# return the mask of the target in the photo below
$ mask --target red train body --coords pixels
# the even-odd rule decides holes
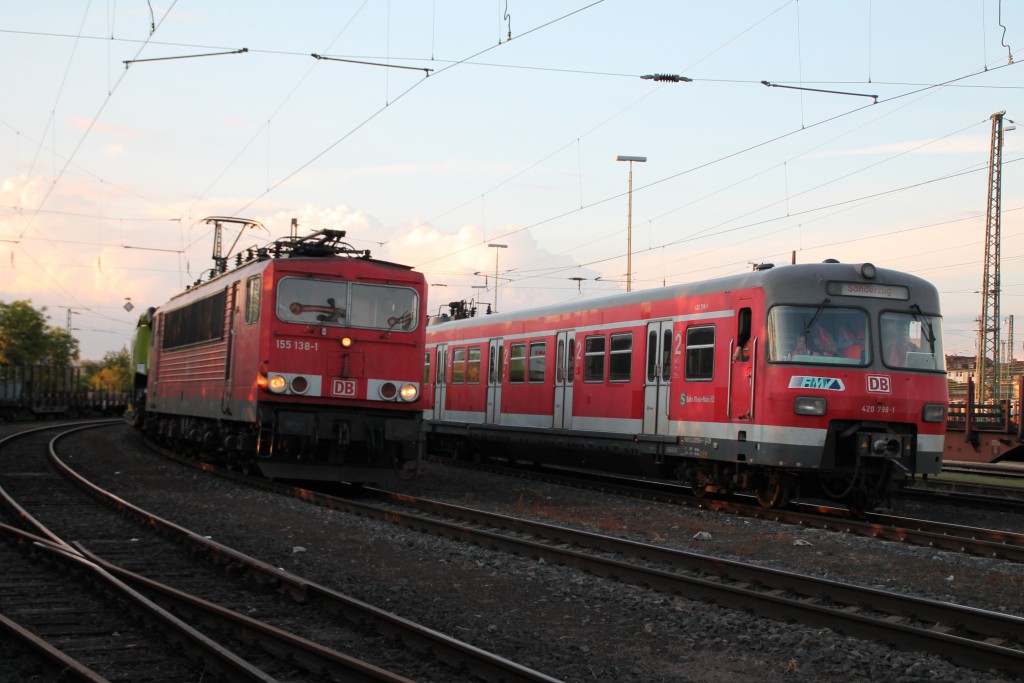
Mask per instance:
[[[742,275],[524,311],[439,323],[428,328],[426,361],[431,403],[426,412],[428,444],[438,448],[498,451],[512,459],[613,469],[684,480],[698,492],[751,490],[767,506],[782,504],[791,495],[824,495],[862,508],[873,505],[909,475],[937,473],[941,467],[947,396],[938,294],[932,285],[916,277],[871,266],[829,263],[764,268]]]
[[[390,469],[408,470],[420,460],[423,404],[420,381],[425,339],[425,278],[405,266],[370,259],[339,241],[344,232],[324,230],[307,237],[279,240],[270,248],[250,251],[237,267],[194,286],[147,316],[152,322],[148,364],[139,363],[137,407],[136,420],[152,435],[246,468],[254,466],[271,478],[362,481],[378,479]]]

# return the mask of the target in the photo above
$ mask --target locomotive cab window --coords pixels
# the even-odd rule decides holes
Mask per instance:
[[[412,331],[418,327],[418,293],[409,287],[360,284],[310,278],[284,277],[278,284],[276,308],[278,318],[286,322],[327,326],[342,326],[404,332]]]
[[[715,326],[695,326],[687,329],[686,334],[685,367],[685,381],[707,381],[713,379],[714,364]]]
[[[867,313],[860,309],[823,306],[775,306],[769,312],[767,320],[767,355],[769,361],[840,365],[867,365],[871,359],[871,350],[869,342],[869,321]]]
[[[262,279],[261,275],[256,275],[247,279],[246,284],[245,323],[249,324],[259,321],[262,289]]]

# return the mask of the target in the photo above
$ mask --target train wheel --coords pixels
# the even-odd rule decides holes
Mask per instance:
[[[755,489],[755,493],[758,501],[761,506],[767,508],[776,508],[781,507],[788,502],[790,494],[790,487],[786,477],[778,473],[773,473],[768,477],[763,479]]]

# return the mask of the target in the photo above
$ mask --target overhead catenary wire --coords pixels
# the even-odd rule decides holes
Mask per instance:
[[[572,188],[577,191],[572,194],[578,194],[578,197],[573,197],[573,199],[581,208],[588,199],[588,198],[593,196],[594,192],[585,193],[585,190],[591,189],[588,187],[584,187],[584,182],[586,182],[588,186],[592,182],[591,178],[592,170],[587,168],[584,164],[581,158],[581,147],[583,152],[590,153],[594,149],[591,139],[582,139],[577,135],[569,144],[576,144],[576,164],[577,168],[575,169],[577,178],[574,179],[577,187]],[[483,223],[494,232],[495,230],[496,221],[501,220],[503,225],[506,219],[510,217],[515,220],[517,214],[514,213],[503,216],[499,212],[500,199],[492,196],[486,196],[488,193],[476,193],[471,201],[471,202],[480,201],[482,206],[486,205],[488,222]],[[288,169],[274,169],[270,163],[270,148],[269,139],[270,141],[269,130],[270,120],[257,115],[258,116],[251,116],[258,124],[265,120],[267,121],[267,126],[260,129],[264,132],[260,135],[260,139],[266,136],[268,149],[267,160],[267,164],[266,187],[269,191],[273,181],[280,177],[280,173],[278,171]],[[279,126],[276,126],[274,131],[275,145],[280,146],[280,142],[283,138],[287,142],[292,142],[283,136],[285,135],[292,136],[286,132],[286,128],[282,125]],[[655,248],[662,248],[662,253],[666,253],[664,247],[656,246],[657,242],[664,241],[666,238],[657,233],[663,232],[665,225],[657,224],[657,230],[652,230],[652,234],[656,237],[651,246]],[[719,82],[714,79],[697,79],[697,86],[704,85],[708,85],[714,82],[731,83],[736,83],[743,82],[742,79],[721,79]],[[946,87],[961,87],[965,88],[984,87],[988,87],[980,84],[968,83],[962,83],[960,84],[951,84]],[[281,205],[285,202],[282,201],[286,195],[283,193],[279,193],[276,198],[273,193],[267,195],[267,199],[277,199],[276,204]],[[381,240],[386,240],[389,233],[394,234],[390,227],[395,222],[393,221],[389,221],[384,224],[389,226],[387,230],[382,234],[380,236]],[[359,52],[372,53],[377,51],[373,49],[367,50],[336,50],[329,52],[332,54],[336,52],[338,53],[347,52]],[[216,171],[219,167],[217,157],[213,156],[214,162],[204,167],[212,171]],[[258,205],[261,210],[268,210],[276,202],[270,201],[264,203],[262,202]],[[248,190],[252,190],[252,185],[248,186],[242,185],[241,197],[243,200],[246,198]],[[509,68],[516,69],[521,67],[513,65],[511,66],[508,65],[494,64],[492,68]],[[474,63],[482,64],[485,60],[477,59],[470,62],[463,62],[463,66],[469,66]],[[798,82],[802,85],[806,86],[810,82],[805,82],[803,78],[805,74],[801,73]],[[392,59],[392,47],[393,43],[390,43],[387,51],[388,59]],[[332,139],[328,134],[320,138],[317,142],[329,141]],[[662,195],[667,194],[667,189],[662,189],[664,190],[654,192],[648,191],[655,195]],[[647,224],[650,228],[652,221],[659,221],[663,219],[656,217],[648,220]],[[595,74],[602,71],[601,67],[606,66],[603,64],[594,64],[599,68],[594,70]],[[684,226],[689,230],[695,227],[702,227],[698,225],[688,224]],[[636,78],[636,74],[624,74],[620,77]],[[542,71],[547,69],[543,66],[537,67],[531,67],[524,65],[527,68],[534,68]],[[759,230],[755,229],[759,237],[764,234],[767,230]],[[617,65],[614,61],[609,63],[613,68],[607,71],[611,72],[615,71],[614,67]],[[802,188],[798,185],[794,185],[793,191],[796,192]],[[379,125],[378,127],[393,123],[390,121],[386,121]],[[785,99],[785,94],[779,93],[779,99]],[[463,191],[472,190],[468,185],[464,187]],[[443,206],[433,206],[432,209],[443,209]],[[305,158],[300,152],[298,162]],[[658,211],[651,211],[650,214],[659,214],[661,206]],[[409,204],[407,208],[416,209],[415,205]],[[344,74],[348,73],[338,68],[338,73]],[[599,214],[604,215],[608,213],[607,211],[598,211]],[[266,92],[273,94],[274,90],[269,88]],[[836,90],[843,90],[843,86],[838,86]],[[299,183],[294,183],[295,189],[298,189]],[[602,220],[602,224],[600,227],[605,228],[607,227]],[[495,60],[486,60],[489,61],[495,62],[503,60],[493,59]],[[289,202],[293,201],[290,195],[287,200]],[[759,83],[759,81],[745,81],[752,83]],[[674,236],[677,237],[681,235],[678,231]],[[781,7],[787,7],[790,3],[786,3]],[[701,178],[711,174],[701,174]],[[271,54],[275,51],[266,51],[267,54]],[[850,87],[849,90],[856,90],[856,87]],[[309,55],[308,51],[300,54]],[[594,83],[600,85],[600,82],[595,80]],[[432,211],[428,210],[432,213],[438,213],[436,210]],[[773,224],[771,230],[779,223]],[[199,177],[202,178],[202,171],[200,171]],[[416,221],[418,225],[424,225],[420,222]],[[281,54],[284,54],[284,51],[277,51]],[[905,80],[915,80],[912,77]],[[784,21],[782,22],[785,24],[786,17],[783,17]],[[277,209],[281,211],[286,210],[283,208]],[[257,107],[250,106],[250,110]],[[156,44],[157,41],[154,41],[150,44]],[[618,85],[613,82],[609,85]],[[600,229],[594,232],[601,233]],[[492,237],[488,235],[488,239],[493,239]],[[993,86],[996,87],[1008,87],[1006,86]],[[844,106],[840,101],[839,106]],[[246,161],[251,162],[251,157]],[[449,243],[442,243],[445,244],[455,243],[454,241]],[[653,64],[650,66],[662,66]],[[697,74],[689,74],[693,76],[697,76]],[[915,87],[922,84],[914,84]],[[236,200],[239,194],[235,194]],[[343,17],[338,20],[344,21]],[[672,88],[671,84],[666,87]],[[644,207],[648,206],[645,201]],[[792,166],[791,171],[796,168]],[[780,75],[786,72],[783,70]],[[532,219],[526,222],[533,222]],[[516,23],[521,23],[521,19]],[[243,180],[248,181],[248,177]],[[45,225],[40,226],[43,227],[45,231]],[[869,89],[865,88],[863,89],[866,91]],[[276,124],[279,122],[275,121],[273,122]],[[796,176],[794,173],[793,175],[794,179]],[[231,193],[225,192],[224,194],[229,194]],[[821,204],[826,202],[817,202]],[[551,211],[551,213],[556,213],[555,211]],[[927,85],[935,85],[933,84],[924,84]],[[256,104],[258,108],[258,103],[251,103]],[[770,26],[767,30],[771,30]],[[194,41],[198,43],[202,41]],[[506,56],[504,52],[502,56]],[[569,72],[573,70],[565,70]],[[730,74],[722,74],[726,76]],[[811,100],[814,98],[809,98],[807,99]],[[770,171],[770,167],[766,170]],[[261,177],[259,181],[263,181]],[[852,195],[856,193],[848,193]],[[231,207],[223,207],[227,209]],[[185,216],[189,214],[181,214]],[[609,245],[601,245],[606,247]],[[805,3],[805,8],[808,7]],[[920,80],[927,80],[925,79],[917,79]],[[498,177],[495,174],[494,178]],[[233,205],[236,202],[232,201]],[[233,151],[229,149],[228,152]],[[487,185],[491,184],[489,181]],[[45,208],[43,212],[47,211]],[[227,155],[224,156],[225,160]],[[548,213],[546,210],[544,213]],[[187,225],[187,222],[183,224]],[[560,228],[563,226],[557,226]],[[839,74],[838,70],[836,73]],[[606,76],[607,78],[611,76]],[[781,83],[782,81],[777,81]],[[671,257],[671,252],[669,254]]]

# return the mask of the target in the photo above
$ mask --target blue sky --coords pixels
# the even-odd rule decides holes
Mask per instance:
[[[269,231],[242,235],[240,247],[287,234],[292,217],[305,229],[344,228],[353,244],[382,258],[416,265],[432,282],[430,308],[461,298],[494,303],[495,242],[509,245],[497,255],[501,311],[625,290],[628,164],[615,161],[617,154],[648,157],[633,168],[633,287],[639,289],[742,272],[758,262],[868,261],[933,280],[942,293],[947,351],[974,355],[980,303],[992,114],[1024,120],[1024,5],[1006,0],[927,1],[597,2],[370,0],[324,2],[62,1],[8,5],[0,19],[0,53],[4,98],[0,105],[0,301],[29,298],[64,326],[69,308],[85,360],[123,346],[140,311],[125,312],[126,298],[139,307],[161,304],[210,267],[212,240],[205,216],[234,215],[260,220]],[[1024,129],[1005,134],[1002,180],[1002,316],[1024,320],[1024,190],[1021,157]],[[657,82],[640,76],[677,73],[693,82]],[[1023,357],[1024,326],[1017,325],[1015,356]]]

